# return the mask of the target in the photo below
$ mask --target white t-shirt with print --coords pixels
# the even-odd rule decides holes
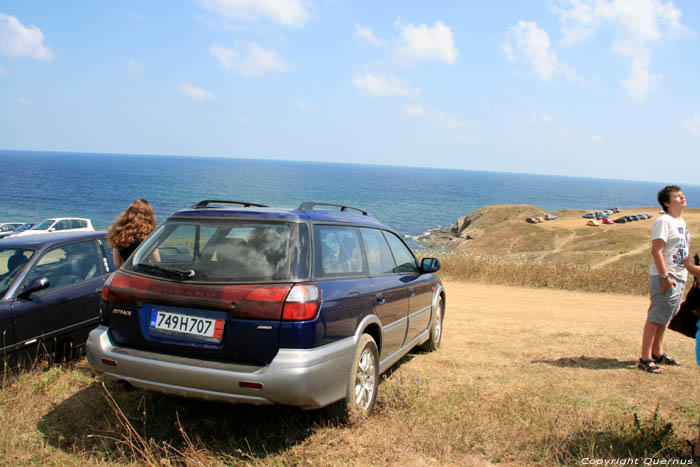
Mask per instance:
[[[684,259],[689,255],[689,249],[690,237],[685,222],[682,218],[675,218],[667,214],[662,214],[654,223],[652,230],[652,240],[657,239],[662,239],[665,243],[662,253],[667,269],[668,273],[677,279],[685,281],[687,278],[687,271],[683,264]],[[660,275],[652,258],[650,269],[650,275]]]

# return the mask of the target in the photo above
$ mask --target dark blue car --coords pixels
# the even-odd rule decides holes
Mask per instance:
[[[127,263],[108,280],[102,295],[101,325],[90,333],[87,345],[88,362],[104,376],[146,389],[199,398],[251,404],[288,404],[310,409],[330,406],[340,417],[354,407],[366,415],[373,409],[380,375],[418,344],[431,351],[440,346],[445,306],[445,290],[434,273],[439,269],[439,260],[425,257],[420,264],[398,234],[361,209],[326,203],[303,203],[298,209],[276,209],[250,203],[207,201],[172,214],[132,255]]]
[[[12,367],[24,360],[32,361],[45,354],[66,358],[82,349],[88,334],[98,323],[100,290],[111,268],[111,250],[106,246],[105,232],[72,232],[44,234],[24,237],[11,237],[0,239],[0,330],[2,337],[0,355],[7,366]]]

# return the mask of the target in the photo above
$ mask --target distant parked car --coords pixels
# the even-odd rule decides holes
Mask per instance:
[[[538,223],[536,219],[531,217],[530,218],[526,218],[526,222],[529,223],[536,224]]]
[[[614,224],[614,223],[611,219],[607,218],[604,218],[602,221],[603,224]]]
[[[6,222],[4,223],[0,223],[0,232],[11,232],[22,226],[24,224],[21,222]]]
[[[589,220],[586,225],[591,226],[599,226],[600,224],[595,220]]]
[[[0,240],[0,335],[0,353],[12,367],[19,362],[32,361],[45,351],[67,358],[83,348],[89,331],[98,325],[99,313],[100,291],[109,272],[113,270],[111,249],[107,245],[105,232],[66,232],[49,235],[37,235],[21,237],[14,236]]]
[[[19,227],[14,230],[0,232],[0,238],[4,238],[15,234],[28,229],[37,224],[35,223],[24,223]]]
[[[639,220],[639,216],[635,215],[633,215],[631,216],[633,221],[637,221]]]
[[[614,220],[615,223],[624,223],[628,222],[626,217],[621,217],[619,218]]]
[[[547,214],[544,216],[545,220],[553,220],[557,218],[557,216],[551,214]]]
[[[599,211],[595,213],[595,219],[600,220],[608,217],[608,214],[604,212],[600,211]]]
[[[27,230],[15,234],[15,236],[23,236],[36,234],[70,230],[71,231],[95,231],[95,230],[90,219],[80,218],[50,218],[52,219],[47,219]]]
[[[590,219],[595,218],[595,213],[591,212],[590,212],[583,215],[584,218],[588,218]]]
[[[544,217],[539,216],[534,218],[536,219],[538,223],[543,223],[544,221]]]

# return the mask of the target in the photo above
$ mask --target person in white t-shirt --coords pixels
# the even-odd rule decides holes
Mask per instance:
[[[663,340],[666,327],[679,308],[683,297],[687,273],[684,262],[688,255],[690,238],[685,222],[681,216],[687,203],[681,187],[671,184],[658,192],[658,201],[665,212],[653,223],[652,236],[650,275],[650,292],[651,300],[646,321],[643,330],[641,356],[637,364],[639,369],[652,373],[664,372],[658,365],[679,365],[677,361],[666,354],[663,348]]]

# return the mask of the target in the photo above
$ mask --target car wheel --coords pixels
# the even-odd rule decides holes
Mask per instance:
[[[342,422],[351,422],[358,418],[366,417],[371,413],[375,405],[379,381],[379,353],[374,339],[369,334],[363,334],[359,339],[354,358],[348,377],[345,398],[325,408],[326,416]]]
[[[435,351],[439,349],[441,342],[443,326],[444,312],[443,297],[439,295],[435,309],[435,317],[430,328],[430,338],[420,347],[426,351]]]

